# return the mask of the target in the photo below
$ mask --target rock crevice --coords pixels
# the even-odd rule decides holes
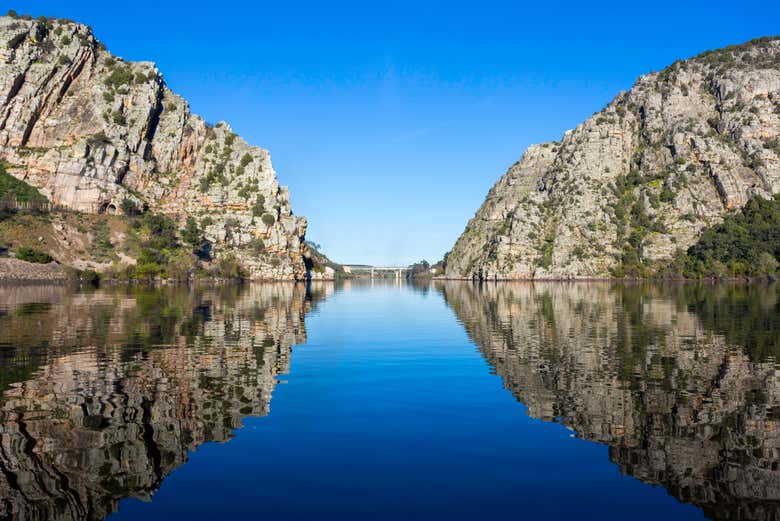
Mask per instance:
[[[234,255],[254,279],[304,279],[306,274],[303,256],[306,219],[292,214],[287,188],[279,185],[268,151],[246,144],[225,122],[213,126],[191,113],[187,102],[167,87],[161,74],[152,62],[129,62],[110,54],[93,36],[90,27],[64,20],[27,20],[0,16],[0,41],[8,42],[0,52],[0,109],[0,160],[6,162],[10,173],[36,187],[55,204],[90,213],[98,213],[109,204],[118,208],[123,200],[174,216],[182,222],[189,216],[195,217],[214,247],[215,256]]]
[[[694,243],[703,229],[721,221],[728,213],[740,209],[753,195],[768,197],[780,191],[780,38],[763,38],[679,61],[662,71],[642,76],[628,92],[620,93],[612,102],[574,129],[566,132],[560,141],[531,146],[514,166],[497,182],[448,255],[446,275],[450,278],[509,279],[553,279],[608,278],[616,275],[627,260],[648,266],[665,262]]]

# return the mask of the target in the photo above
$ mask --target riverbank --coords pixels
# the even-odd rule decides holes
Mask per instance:
[[[61,283],[77,280],[77,272],[70,270],[55,262],[45,264],[28,262],[13,258],[0,258],[0,283],[9,282],[38,282]]]

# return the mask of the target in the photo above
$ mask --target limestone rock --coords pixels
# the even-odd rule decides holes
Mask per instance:
[[[780,38],[762,38],[745,44],[709,52],[639,78],[631,90],[619,94],[609,105],[563,136],[560,141],[530,147],[516,164],[497,182],[447,257],[447,278],[513,279],[590,278],[610,277],[622,261],[632,230],[630,208],[642,206],[646,220],[638,255],[647,263],[664,262],[696,241],[702,229],[720,222],[724,215],[741,207],[753,195],[767,196],[780,192]]]
[[[160,71],[151,62],[128,62],[110,54],[85,25],[59,19],[26,20],[0,16],[0,159],[9,164],[9,172],[39,189],[54,203],[88,213],[120,213],[123,200],[183,219],[194,215],[212,242],[217,256],[233,254],[243,263],[253,279],[301,279],[306,276],[302,252],[307,220],[292,214],[288,189],[279,185],[268,151],[246,144],[225,122],[212,126],[191,112],[186,101],[168,88]],[[261,255],[253,244],[264,243]]]

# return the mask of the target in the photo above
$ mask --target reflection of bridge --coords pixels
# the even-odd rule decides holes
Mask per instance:
[[[381,266],[359,265],[343,265],[344,267],[349,269],[350,272],[356,272],[358,271],[369,272],[372,279],[374,278],[375,272],[395,272],[395,279],[401,279],[403,271],[409,269],[405,266],[401,267],[395,266]]]

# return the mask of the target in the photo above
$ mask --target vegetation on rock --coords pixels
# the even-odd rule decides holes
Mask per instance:
[[[703,54],[641,77],[629,91],[618,94],[607,106],[561,137],[560,141],[531,146],[492,188],[451,251],[445,274],[450,278],[505,280],[647,277],[679,273],[694,276],[764,275],[775,273],[776,254],[768,247],[748,253],[738,248],[754,247],[757,238],[729,223],[728,230],[713,231],[702,239],[709,250],[694,250],[686,261],[686,250],[696,244],[703,232],[733,215],[755,195],[769,200],[780,191],[780,49],[780,37],[769,37]],[[728,239],[737,250],[727,254],[715,248]]]
[[[6,115],[0,158],[9,164],[9,172],[31,185],[18,184],[11,176],[0,176],[4,192],[10,183],[13,197],[0,197],[0,220],[36,211],[79,212],[80,218],[47,212],[57,226],[74,220],[86,232],[44,230],[51,242],[40,247],[49,248],[64,265],[106,271],[108,263],[116,274],[138,261],[133,277],[163,277],[174,268],[179,278],[193,262],[209,270],[218,270],[221,257],[232,257],[254,280],[304,280],[307,272],[301,253],[307,221],[293,213],[287,188],[280,186],[267,151],[249,144],[223,122],[212,126],[190,111],[188,102],[167,88],[163,76],[151,62],[131,62],[111,55],[94,35],[90,27],[69,20],[11,14],[0,18],[0,40],[10,49],[0,66],[0,82],[10,87],[0,102],[0,109]],[[179,228],[187,215],[200,221],[200,237],[178,235],[177,246],[158,253],[143,244],[160,238],[132,221],[148,211],[167,215]],[[86,214],[120,214],[124,216],[105,220],[111,233]],[[77,239],[71,247],[55,242],[69,235]],[[45,230],[44,220],[26,223],[33,228]],[[33,198],[35,188],[43,191],[51,199]],[[16,235],[22,220],[9,224],[9,231]],[[258,248],[255,239],[262,241],[264,248]]]
[[[716,277],[763,276],[775,276],[780,266],[780,195],[775,195],[771,200],[757,196],[750,199],[744,208],[729,215],[720,223],[704,231],[698,241],[688,249],[685,255],[678,255],[674,262],[667,271],[683,275],[688,278]]]
[[[17,212],[20,206],[25,207],[31,210],[38,210],[44,207],[48,201],[37,189],[7,173],[5,164],[0,161],[0,220],[4,219]]]
[[[15,255],[16,258],[27,262],[46,264],[52,262],[53,258],[49,255],[37,249],[25,247],[22,247],[16,250]]]

